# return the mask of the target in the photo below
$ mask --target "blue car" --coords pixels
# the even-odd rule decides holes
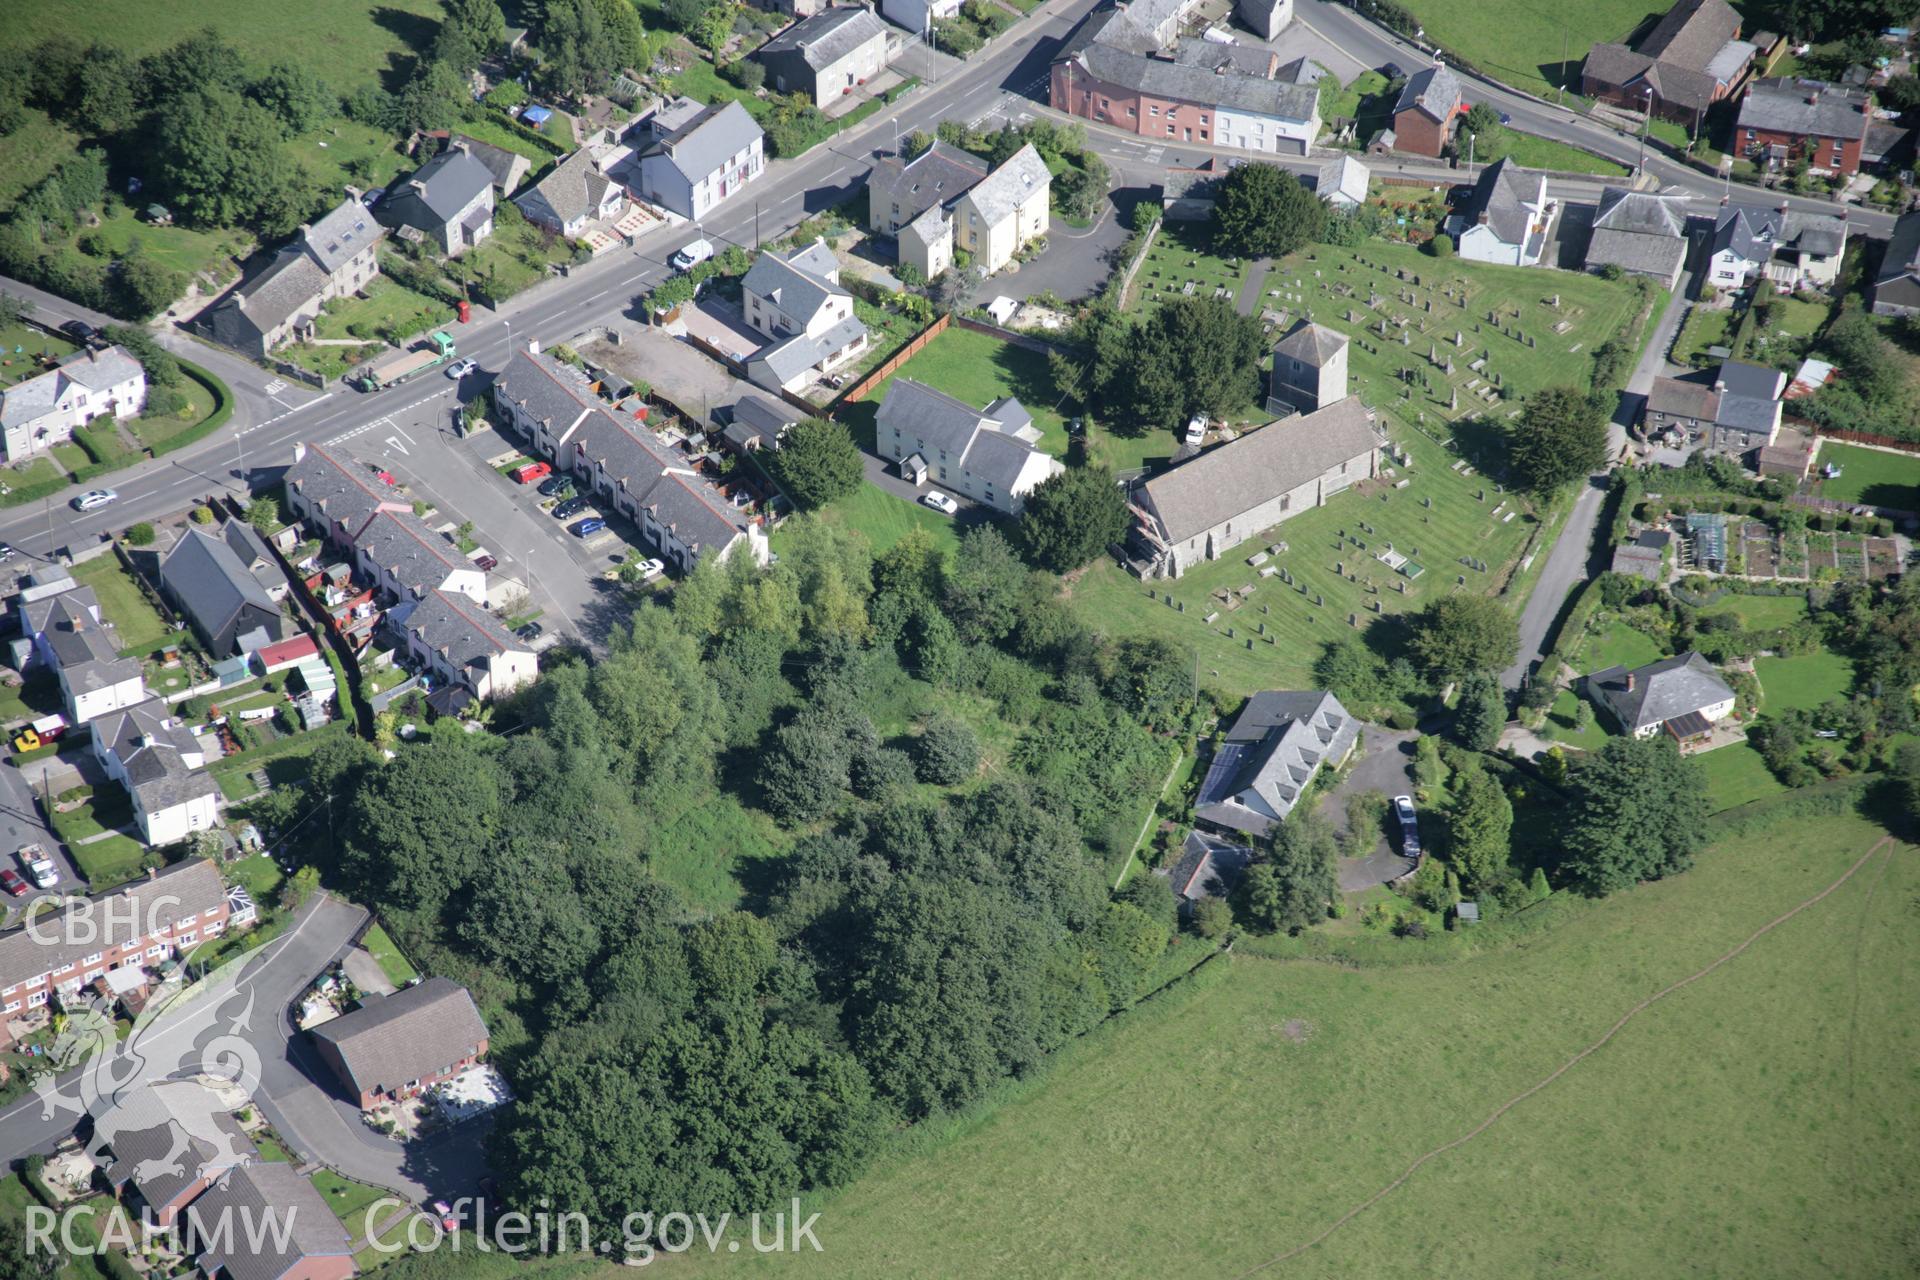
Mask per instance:
[[[606,521],[598,517],[590,517],[579,521],[571,527],[571,531],[579,538],[586,538],[605,529]]]

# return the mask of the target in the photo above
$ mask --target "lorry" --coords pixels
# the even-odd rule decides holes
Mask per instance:
[[[37,888],[51,888],[58,880],[58,867],[40,843],[30,843],[19,849],[16,854],[18,862]]]
[[[28,752],[55,742],[65,733],[68,725],[63,715],[53,714],[37,719],[17,733],[12,741],[16,752]]]
[[[455,358],[456,351],[453,339],[445,331],[436,331],[409,349],[393,353],[371,362],[358,371],[351,381],[360,390],[370,392],[395,385]]]

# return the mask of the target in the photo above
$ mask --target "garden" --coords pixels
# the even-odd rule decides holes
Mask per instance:
[[[1830,479],[1818,478],[1814,492],[1820,497],[1839,502],[1865,504],[1901,511],[1920,512],[1920,455],[1870,448],[1824,438],[1816,459],[1816,477],[1820,468],[1831,465],[1839,468],[1842,474]]]

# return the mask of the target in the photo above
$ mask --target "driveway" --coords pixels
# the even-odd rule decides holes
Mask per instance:
[[[1348,771],[1346,778],[1322,800],[1321,811],[1344,838],[1349,826],[1346,809],[1348,797],[1375,790],[1389,797],[1413,792],[1412,769],[1416,731],[1397,731],[1369,724],[1363,729],[1360,749],[1365,753]],[[1369,853],[1359,857],[1341,858],[1336,872],[1340,892],[1353,893],[1388,882],[1414,869],[1414,861],[1401,855],[1382,833]]]
[[[1036,258],[988,278],[975,291],[974,298],[980,305],[1000,295],[1022,301],[1048,291],[1067,301],[1078,301],[1095,295],[1112,272],[1112,257],[1131,237],[1132,208],[1148,194],[1143,188],[1124,188],[1109,192],[1092,227],[1074,228],[1056,219],[1047,232],[1047,246]]]

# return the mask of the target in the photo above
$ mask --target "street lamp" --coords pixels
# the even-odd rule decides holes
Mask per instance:
[[[1645,100],[1645,113],[1643,117],[1643,128],[1636,167],[1639,172],[1644,172],[1644,160],[1647,138],[1650,127],[1653,91],[1652,86],[1647,86],[1642,89]]]

